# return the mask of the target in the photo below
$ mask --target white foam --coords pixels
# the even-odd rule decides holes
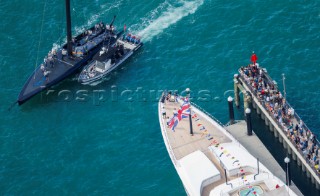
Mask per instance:
[[[92,26],[96,23],[100,21],[100,20],[103,21],[101,18],[112,9],[116,9],[120,7],[123,1],[124,0],[120,0],[113,4],[107,3],[109,4],[100,5],[102,11],[99,12],[91,16],[87,21],[87,23],[82,25],[78,27],[75,27],[76,33],[78,34],[82,32],[86,29]]]
[[[199,7],[204,3],[204,0],[198,0],[190,1],[182,0],[177,3],[171,3],[167,0],[161,4],[155,9],[150,12],[147,17],[143,18],[141,23],[133,25],[131,29],[138,29],[133,31],[133,33],[141,37],[145,41],[150,41],[154,37],[163,32],[163,30],[176,23],[184,17],[190,14],[194,14]]]

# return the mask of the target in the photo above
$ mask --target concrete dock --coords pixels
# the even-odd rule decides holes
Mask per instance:
[[[249,136],[247,135],[247,131],[246,122],[244,121],[240,121],[235,124],[225,127],[228,132],[235,138],[246,148],[248,152],[257,158],[259,158],[259,161],[264,165],[276,176],[280,179],[285,182],[286,180],[286,175],[284,171],[278,163],[264,145],[258,137],[253,133],[253,135]],[[303,195],[293,182],[290,188],[298,195]]]

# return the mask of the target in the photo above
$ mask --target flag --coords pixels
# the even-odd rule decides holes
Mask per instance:
[[[191,111],[190,108],[190,103],[187,101],[183,101],[185,102],[181,105],[181,109],[178,110],[178,114],[177,116],[179,121],[183,118],[188,118],[189,115]]]
[[[183,113],[181,116],[182,120],[184,118],[188,118],[190,116],[187,114]]]
[[[170,121],[169,126],[172,130],[173,132],[175,128],[178,124],[179,120],[177,116],[173,116],[171,120]]]
[[[176,117],[174,123],[172,127],[172,131],[176,131],[174,130],[178,123],[179,122],[177,118]]]
[[[188,109],[184,111],[181,110],[181,113],[179,117],[180,117],[179,120],[181,120],[183,118],[188,118],[190,113],[190,109]]]
[[[181,110],[183,111],[189,109],[190,107],[190,106],[189,102],[184,102],[181,106]]]
[[[127,26],[126,28],[126,24],[124,24],[124,31],[125,33]]]
[[[182,110],[180,109],[179,108],[177,116],[179,121],[182,119]]]
[[[168,123],[168,126],[171,128],[173,126],[174,122],[174,117],[172,117]]]
[[[190,113],[190,108],[188,109],[187,109],[182,113],[189,115]]]

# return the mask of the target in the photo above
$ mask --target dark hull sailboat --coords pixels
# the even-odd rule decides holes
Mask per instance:
[[[84,66],[85,66],[100,49],[103,42],[109,39],[112,41],[111,37],[118,37],[114,33],[112,29],[107,29],[103,23],[98,24],[72,39],[71,30],[70,0],[66,0],[67,37],[67,43],[61,48],[56,51],[52,50],[45,59],[43,63],[37,67],[28,79],[24,85],[18,97],[17,101],[19,105],[23,104],[32,97],[44,90],[58,83],[67,77],[71,75]],[[112,27],[115,17],[109,26]]]

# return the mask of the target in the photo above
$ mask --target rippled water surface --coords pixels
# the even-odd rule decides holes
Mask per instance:
[[[282,87],[281,74],[285,73],[288,99],[312,131],[319,135],[320,111],[319,107],[320,85],[320,40],[320,1],[273,0],[267,1],[178,0],[133,1],[119,0],[104,1],[100,0],[85,0],[72,1],[72,25],[74,34],[100,21],[110,22],[114,15],[118,15],[115,24],[121,30],[125,23],[130,31],[141,36],[145,44],[142,49],[121,68],[104,80],[91,86],[84,86],[76,82],[75,76],[69,78],[52,89],[58,92],[65,90],[69,93],[66,101],[64,95],[36,96],[21,107],[15,107],[9,112],[8,107],[15,101],[24,82],[50,49],[65,42],[64,1],[2,0],[0,4],[0,42],[1,113],[0,124],[0,194],[73,195],[86,194],[111,195],[186,195],[183,186],[170,160],[164,145],[158,122],[156,97],[160,89],[184,90],[188,86],[196,96],[201,96],[201,90],[208,90],[210,97],[205,101],[193,100],[224,123],[228,121],[226,99],[233,87],[233,75],[241,65],[247,65],[252,51],[256,52],[259,58],[259,62]],[[307,195],[317,195],[315,191],[311,193],[304,176],[296,174],[294,181],[302,181],[299,188]],[[85,101],[76,100],[78,90],[86,91],[87,95]],[[258,129],[264,130],[261,122],[257,120]],[[237,117],[242,119],[242,111],[238,111]],[[103,100],[99,103],[98,96],[103,96]]]

